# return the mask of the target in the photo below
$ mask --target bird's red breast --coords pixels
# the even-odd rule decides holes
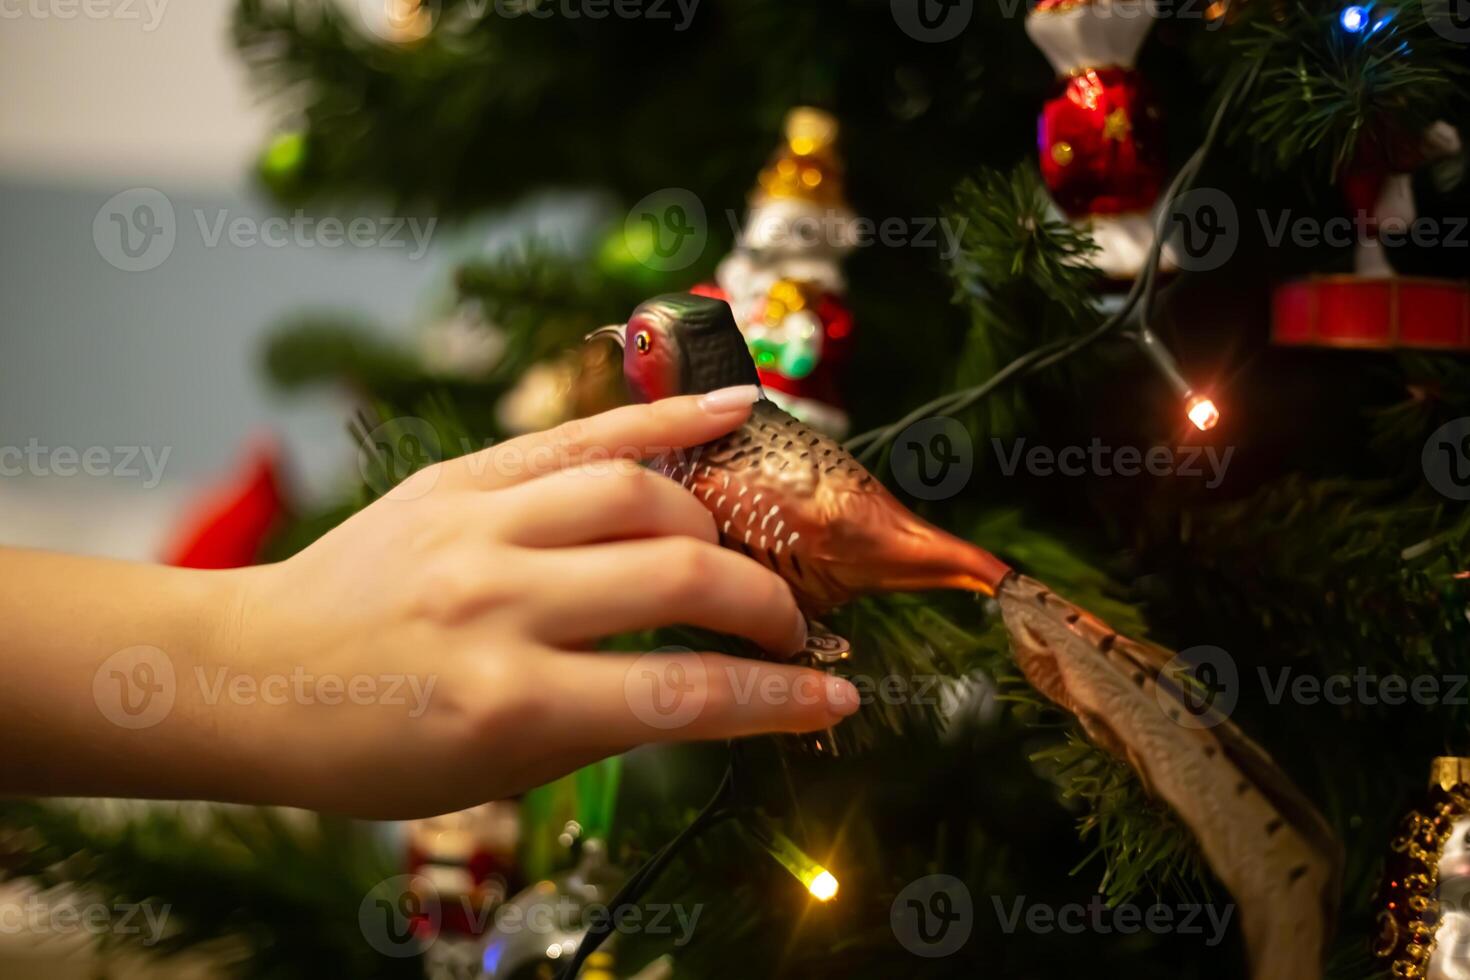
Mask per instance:
[[[992,555],[937,528],[912,513],[837,442],[798,421],[769,401],[761,400],[741,428],[699,449],[665,456],[655,465],[667,476],[688,488],[713,513],[723,545],[743,552],[778,573],[789,584],[803,610],[814,615],[866,593],[950,588],[993,593],[1011,570]]]

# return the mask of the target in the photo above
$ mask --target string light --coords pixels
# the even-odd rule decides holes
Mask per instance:
[[[1220,419],[1220,413],[1213,400],[1205,396],[1199,395],[1194,395],[1189,402],[1187,413],[1191,421],[1202,431],[1207,431],[1215,427]]]
[[[753,833],[770,855],[798,880],[807,890],[811,896],[821,902],[828,902],[836,896],[840,886],[837,878],[831,872],[800,849],[790,838],[765,826],[763,822],[756,822],[751,827]]]
[[[1369,23],[1368,11],[1361,5],[1351,5],[1343,9],[1339,17],[1340,24],[1345,31],[1352,34],[1362,33],[1367,27]]]
[[[1131,335],[1144,353],[1174,389],[1185,404],[1186,417],[1201,431],[1207,431],[1215,427],[1221,419],[1221,413],[1211,398],[1195,391],[1184,377],[1172,355],[1147,327],[1140,327]]]

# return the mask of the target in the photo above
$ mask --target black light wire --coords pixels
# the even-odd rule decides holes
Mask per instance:
[[[1119,308],[1091,331],[1071,341],[1058,339],[1039,346],[1014,359],[981,384],[947,394],[918,407],[895,422],[862,433],[847,441],[846,447],[866,463],[909,425],[937,413],[951,413],[961,411],[975,404],[1012,379],[1031,375],[1071,357],[1120,327],[1138,308],[1140,321],[1146,325],[1150,316],[1158,270],[1165,240],[1164,231],[1173,213],[1174,203],[1189,191],[1217,141],[1225,119],[1237,98],[1253,88],[1264,63],[1258,60],[1229,84],[1223,94],[1204,139],[1175,176],[1164,196],[1164,202],[1155,219],[1155,232],[1144,269],[1134,282]]]
[[[598,949],[611,933],[622,909],[635,907],[671,861],[703,832],[736,815],[737,811],[734,806],[736,762],[735,748],[732,744],[727,768],[716,792],[690,823],[631,876],[612,898],[607,916],[590,928],[579,944],[575,954],[561,975],[562,980],[574,980],[586,960]]]

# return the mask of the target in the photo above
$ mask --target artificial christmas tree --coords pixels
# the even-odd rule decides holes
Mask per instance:
[[[337,380],[361,397],[360,435],[405,418],[442,449],[499,440],[535,414],[500,414],[507,394],[538,373],[571,392],[572,376],[554,367],[607,348],[582,341],[656,294],[698,289],[730,297],[738,325],[799,397],[842,411],[850,437],[811,436],[944,534],[1049,584],[995,600],[943,591],[857,597],[822,612],[821,623],[850,649],[818,662],[870,692],[858,713],[816,739],[772,738],[631,752],[599,833],[634,905],[698,905],[704,912],[689,942],[609,926],[615,955],[584,970],[629,975],[656,963],[676,976],[1075,976],[1223,980],[1253,975],[1360,980],[1377,969],[1378,873],[1406,803],[1421,796],[1423,759],[1463,750],[1470,714],[1445,684],[1413,701],[1381,696],[1405,680],[1461,675],[1470,639],[1470,512],[1455,480],[1470,470],[1458,427],[1470,412],[1470,362],[1441,344],[1343,353],[1271,340],[1272,293],[1279,283],[1352,266],[1352,250],[1274,243],[1256,228],[1336,217],[1356,163],[1391,158],[1409,134],[1470,124],[1462,31],[1436,3],[1356,8],[1370,29],[1345,33],[1343,4],[1218,3],[1197,17],[1133,2],[1047,3],[1025,17],[1004,5],[922,4],[947,30],[916,29],[912,8],[864,1],[708,0],[688,17],[566,15],[578,5],[415,4],[397,32],[326,0],[241,0],[234,34],[253,76],[282,101],[280,132],[261,168],[282,206],[316,208],[345,198],[463,218],[554,188],[595,188],[610,205],[585,242],[468,258],[453,279],[469,321],[494,325],[500,347],[471,371],[446,370],[335,324],[298,324],[269,350],[272,377],[291,386]],[[240,973],[307,977],[344,962],[355,976],[423,974],[420,959],[377,955],[356,931],[355,914],[370,883],[402,868],[351,847],[356,832],[325,819],[305,844],[254,810],[229,818],[265,857],[228,859],[170,823],[102,831],[62,807],[8,803],[0,821],[30,828],[7,870],[172,900],[183,946],[225,937],[244,942]],[[769,253],[737,215],[771,145],[782,146],[753,209],[789,217],[807,205],[903,232],[858,244],[836,235],[817,252]],[[678,269],[625,246],[630,204],[681,190],[706,213]],[[1164,243],[1194,188],[1234,207],[1218,250],[1170,275]],[[303,515],[276,543],[296,547],[405,475],[402,458],[380,467],[366,439],[362,487]],[[553,881],[549,846],[567,818],[526,805],[521,836],[528,876]],[[759,655],[732,638],[679,630],[608,642],[623,649],[665,645]],[[1454,217],[1456,183],[1428,182],[1429,157],[1410,166],[1421,218]],[[1215,942],[1144,911],[1237,908]],[[1412,257],[1399,276],[1463,269],[1463,255],[1445,243]],[[1099,917],[1047,916],[1092,907],[1154,925],[1124,932]],[[926,247],[917,229],[947,221],[953,248]],[[813,386],[827,366],[840,367],[841,400]],[[1227,462],[1213,482],[1189,475],[1209,453]],[[830,200],[799,192],[808,163]],[[1143,697],[1134,685],[1131,662],[1165,697]],[[1104,232],[1128,225],[1126,264]],[[785,440],[758,464],[781,468]],[[207,868],[206,889],[178,869]],[[302,869],[286,882],[269,861]]]

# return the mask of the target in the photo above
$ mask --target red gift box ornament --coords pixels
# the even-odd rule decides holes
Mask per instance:
[[[1443,122],[1430,126],[1419,141],[1407,141],[1391,151],[1376,143],[1365,143],[1340,182],[1354,245],[1354,272],[1344,274],[1318,275],[1277,285],[1272,298],[1272,339],[1277,345],[1372,349],[1412,348],[1456,352],[1470,351],[1470,284],[1463,278],[1442,278],[1433,274],[1444,264],[1436,260],[1448,250],[1453,263],[1463,251],[1447,240],[1438,244],[1431,234],[1453,226],[1422,215],[1415,187],[1415,171],[1459,158],[1463,168],[1464,148],[1457,130]],[[1416,238],[1429,240],[1430,252],[1416,252],[1402,246],[1414,243]],[[1415,259],[1427,261],[1429,275],[1416,274]]]
[[[1111,279],[1132,279],[1142,268],[1153,240],[1153,225],[1148,213],[1162,189],[1165,172],[1159,111],[1140,72],[1133,67],[1137,53],[1153,24],[1156,7],[1147,0],[1041,0],[1027,15],[1026,30],[1059,75],[1038,119],[1038,149],[1041,174],[1055,202],[1070,218],[1088,224],[1100,250],[1091,260]]]

